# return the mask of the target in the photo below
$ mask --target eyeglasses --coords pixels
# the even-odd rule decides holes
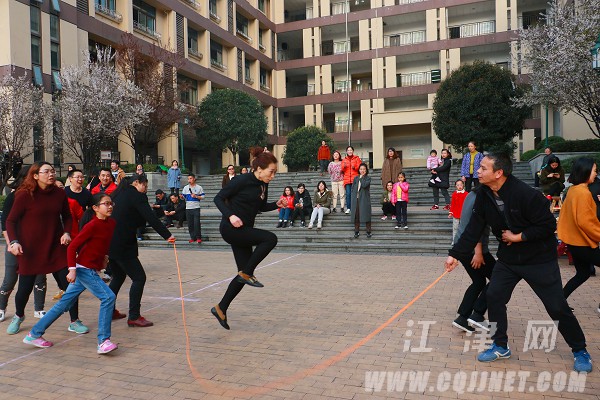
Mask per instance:
[[[50,170],[38,171],[38,174],[43,174],[56,175],[56,171],[53,169]]]
[[[72,179],[82,180],[85,178],[82,176],[72,176]]]
[[[104,202],[98,203],[98,205],[105,205],[107,207],[111,207],[115,205],[115,203],[111,201],[106,201]]]

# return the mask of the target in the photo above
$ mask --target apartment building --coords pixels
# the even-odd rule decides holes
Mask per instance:
[[[48,98],[61,87],[58,71],[63,66],[80,62],[82,50],[99,45],[119,44],[123,32],[132,32],[138,40],[154,45],[168,45],[184,60],[177,73],[178,82],[186,82],[186,90],[180,96],[180,102],[194,105],[213,90],[226,87],[244,90],[261,101],[268,122],[269,146],[280,159],[283,154],[287,134],[301,125],[322,126],[342,149],[351,142],[359,156],[376,168],[381,165],[386,148],[392,146],[401,152],[404,166],[423,166],[430,149],[443,147],[431,126],[433,97],[442,79],[461,65],[481,59],[497,64],[517,74],[527,74],[519,65],[519,54],[514,42],[517,29],[538,23],[540,13],[547,8],[546,0],[111,0],[6,0],[0,3],[0,32],[4,33],[0,48],[0,74],[28,71],[36,85],[44,86]],[[172,130],[178,133],[158,143],[157,153],[159,160],[181,159],[182,147],[186,165],[201,173],[232,161],[230,154],[204,148],[186,130],[183,122]],[[550,135],[581,138],[590,136],[578,118],[562,115],[550,108],[547,121]],[[546,127],[545,109],[536,108],[517,141],[522,151],[533,148],[535,139],[542,137]],[[40,149],[32,154],[29,161],[46,158],[58,163],[67,161],[56,151]],[[122,160],[133,162],[134,156],[127,147],[114,142],[112,150]],[[32,141],[42,132],[32,132]],[[246,162],[242,153],[240,163]]]

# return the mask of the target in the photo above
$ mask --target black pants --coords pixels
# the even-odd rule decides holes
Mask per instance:
[[[483,316],[487,310],[487,303],[486,299],[487,287],[487,282],[491,277],[496,260],[489,252],[483,254],[485,264],[475,270],[471,265],[472,257],[459,260],[462,264],[472,281],[471,285],[467,288],[464,294],[463,299],[458,309],[458,314],[466,318],[470,316],[473,311]]]
[[[468,192],[470,192],[472,187],[476,188],[479,186],[479,182],[478,178],[475,178],[471,175],[470,177],[468,176],[465,177],[465,190]]]
[[[175,194],[178,196],[179,196],[179,189],[181,188],[177,187],[173,187],[171,188],[170,189],[170,195]]]
[[[407,226],[407,204],[409,204],[405,201],[397,201],[395,205],[395,210],[396,216],[397,226]]]
[[[182,211],[178,211],[173,215],[166,216],[166,224],[169,225],[173,224],[173,220],[177,220],[180,225],[182,225],[184,220],[185,220],[186,215],[185,210],[180,210]]]
[[[15,298],[15,314],[22,318],[25,314],[25,308],[31,293],[33,291],[37,275],[19,275],[18,288]],[[53,273],[52,274],[61,290],[66,291],[69,284],[66,278],[68,273],[68,269],[66,267]],[[78,320],[78,302],[77,300],[69,310],[70,316],[72,322]]]
[[[220,232],[224,240],[231,245],[238,271],[241,271],[253,277],[255,269],[262,260],[274,249],[277,244],[278,240],[277,236],[271,232],[251,227],[246,227],[236,228],[230,226],[220,225]],[[237,281],[237,275],[230,283],[218,307],[225,313],[233,300],[240,292],[245,284]]]
[[[547,195],[556,196],[560,196],[561,192],[564,190],[565,186],[563,183],[559,182],[553,182],[551,185],[544,190],[544,194]]]
[[[491,336],[495,344],[503,347],[507,347],[508,338],[507,333],[507,320],[506,305],[509,301],[515,287],[523,278],[543,303],[546,310],[551,319],[558,322],[558,330],[571,348],[573,352],[586,349],[585,337],[577,319],[569,307],[563,293],[560,272],[558,264],[555,260],[544,264],[526,265],[509,265],[497,260],[494,268],[487,292],[488,313],[489,321],[497,323],[497,331]]]
[[[567,298],[590,277],[593,266],[594,265],[600,265],[600,248],[594,248],[568,245],[568,248],[572,255],[576,272],[575,276],[568,281],[563,290],[565,298]]]
[[[129,293],[129,313],[128,320],[134,320],[140,317],[141,300],[146,280],[146,275],[142,265],[137,257],[128,259],[120,259],[110,258],[109,263],[112,270],[112,280],[109,286],[116,297],[127,276],[132,280],[132,282]]]
[[[382,211],[384,215],[396,215],[396,209],[394,205],[390,202],[386,202],[382,204]]]
[[[310,217],[312,213],[312,207],[295,207],[292,213],[291,220],[293,223],[299,216],[301,220],[301,221],[306,222],[306,217],[310,218]]]
[[[440,188],[434,186],[433,188],[432,186],[433,191],[434,205],[439,205],[439,196]],[[450,205],[451,200],[448,192],[448,188],[441,188],[442,195],[444,196],[445,201],[446,205]]]

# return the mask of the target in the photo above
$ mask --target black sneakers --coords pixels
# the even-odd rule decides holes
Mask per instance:
[[[462,316],[458,316],[453,322],[452,324],[453,326],[466,332],[474,332],[475,330],[473,327],[469,326],[469,324],[466,318]]]
[[[488,332],[490,331],[489,324],[486,322],[484,317],[480,314],[476,312],[473,312],[469,318],[468,317],[467,322],[471,325],[482,329]]]

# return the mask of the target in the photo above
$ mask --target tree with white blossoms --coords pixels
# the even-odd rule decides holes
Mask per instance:
[[[61,121],[62,132],[61,133],[64,150],[82,163],[85,171],[89,171],[100,161],[100,151],[110,143],[116,142],[117,138],[125,128],[145,123],[152,108],[145,102],[139,100],[142,92],[134,83],[124,80],[114,66],[114,55],[110,48],[98,48],[95,60],[91,61],[89,52],[84,52],[85,61],[81,65],[65,67],[61,70],[62,90],[55,100],[56,117]]]
[[[523,66],[530,68],[531,90],[517,103],[531,105],[551,105],[563,112],[572,112],[583,118],[594,135],[600,138],[600,75],[592,69],[592,61],[590,52],[600,31],[600,8],[598,0],[578,0],[574,2],[567,2],[552,0],[549,4],[550,8],[539,25],[520,29],[518,43],[523,53]]]
[[[0,82],[0,151],[1,166],[0,171],[0,194],[13,173],[13,169],[22,163],[22,158],[28,155],[23,154],[24,150],[44,146],[43,135],[39,143],[32,143],[32,131],[36,126],[43,132],[45,127],[49,125],[51,110],[43,101],[43,88],[34,86],[29,75],[15,76],[14,69],[11,74],[5,75]]]

